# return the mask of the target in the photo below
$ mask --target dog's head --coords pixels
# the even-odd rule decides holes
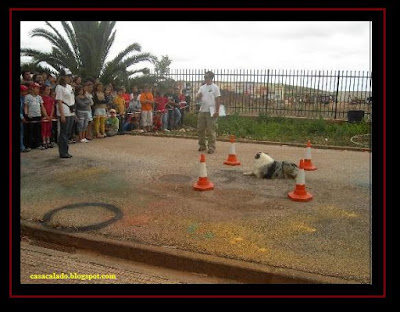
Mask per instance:
[[[260,152],[258,152],[255,156],[255,162],[259,162],[265,165],[268,164],[273,163],[274,161],[274,160],[271,156],[266,153]]]

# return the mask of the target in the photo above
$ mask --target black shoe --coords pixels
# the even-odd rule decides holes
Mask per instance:
[[[69,154],[64,155],[60,156],[60,158],[70,158],[73,156]]]
[[[205,151],[208,150],[204,147],[205,148],[201,147],[197,150],[200,151]]]
[[[214,150],[208,150],[208,154],[213,154],[214,152]]]

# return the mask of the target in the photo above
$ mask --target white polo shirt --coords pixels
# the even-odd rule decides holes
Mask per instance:
[[[209,85],[205,84],[201,86],[197,94],[202,94],[200,110],[200,112],[210,112],[210,106],[214,106],[214,108],[216,103],[215,99],[221,96],[219,87],[215,84],[213,83]]]
[[[74,93],[72,88],[68,83],[65,87],[61,85],[57,85],[55,90],[56,92],[56,101],[60,100],[64,101],[63,102],[62,106],[64,114],[65,117],[74,116],[75,114],[76,113],[71,113],[69,106],[71,106],[75,104],[75,98]],[[60,116],[60,112],[58,110],[58,104],[57,106],[57,116]]]

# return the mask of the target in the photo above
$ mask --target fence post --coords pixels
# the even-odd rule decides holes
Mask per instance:
[[[335,108],[334,119],[338,118],[337,117],[337,109],[338,97],[339,89],[340,73],[340,69],[338,72],[337,83],[337,87],[335,101]]]
[[[266,96],[265,109],[265,113],[267,117],[268,115],[268,107],[269,91],[269,75],[270,77],[269,73],[270,71],[268,68],[267,73],[267,81]]]

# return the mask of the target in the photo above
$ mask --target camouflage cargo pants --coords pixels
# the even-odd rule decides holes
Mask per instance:
[[[198,140],[200,148],[206,150],[207,147],[206,138],[208,142],[208,149],[214,151],[216,148],[216,134],[218,126],[217,122],[218,118],[212,118],[209,112],[200,112],[198,116],[198,125],[197,123],[198,131]]]

